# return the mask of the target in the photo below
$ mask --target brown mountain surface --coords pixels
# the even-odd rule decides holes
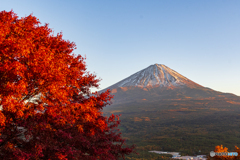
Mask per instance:
[[[206,155],[218,145],[223,145],[228,147],[232,151],[235,145],[239,146],[240,140],[240,132],[239,128],[240,120],[240,97],[233,94],[219,92],[209,88],[203,87],[164,65],[154,64],[124,79],[113,85],[108,87],[100,92],[110,89],[112,94],[114,95],[113,104],[104,108],[103,113],[108,116],[112,114],[121,114],[121,124],[119,128],[126,139],[128,144],[136,144],[139,156],[129,154],[129,158],[135,158],[150,157],[150,150],[181,152],[181,155],[191,155],[202,154]]]
[[[111,94],[114,95],[113,104],[120,104],[127,103],[144,101],[151,102],[162,100],[181,99],[181,100],[196,99],[228,99],[234,103],[235,98],[239,101],[240,97],[233,94],[219,92],[202,86],[194,82],[175,71],[164,65],[160,64],[154,64],[118,82],[117,83],[102,90],[100,92],[106,91],[107,89],[111,89]]]

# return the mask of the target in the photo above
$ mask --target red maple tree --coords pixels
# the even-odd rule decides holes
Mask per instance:
[[[55,36],[47,24],[41,26],[39,20],[35,17],[31,15],[19,19],[13,11],[7,12],[3,10],[0,14],[0,103],[1,107],[0,114],[0,159],[16,159],[21,160],[34,159],[60,159],[64,160],[71,159],[104,159],[109,160],[117,159],[133,152],[134,146],[129,147],[125,145],[125,140],[121,138],[121,134],[117,128],[119,124],[119,120],[118,116],[104,117],[101,111],[102,108],[110,104],[111,96],[109,90],[104,93],[99,94],[98,92],[91,93],[90,88],[99,86],[99,79],[94,75],[86,71],[85,57],[73,55],[73,50],[77,48],[74,43],[63,39],[61,32]]]

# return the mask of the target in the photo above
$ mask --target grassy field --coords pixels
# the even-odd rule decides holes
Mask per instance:
[[[127,141],[127,145],[136,144],[137,146],[137,151],[140,155],[133,155],[128,156],[128,159],[160,159],[169,159],[169,156],[164,156],[156,154],[150,153],[148,151],[152,150],[181,152],[180,155],[192,155],[203,154],[208,155],[210,151],[214,150],[215,146],[222,144],[225,147],[229,148],[229,151],[233,151],[235,146],[240,146],[240,107],[239,102],[221,99],[215,100],[187,100],[183,101],[179,100],[169,100],[149,103],[144,101],[140,102],[131,103],[123,105],[115,105],[106,107],[103,111],[105,115],[116,114],[121,114],[120,118],[121,122],[120,128],[122,135]]]

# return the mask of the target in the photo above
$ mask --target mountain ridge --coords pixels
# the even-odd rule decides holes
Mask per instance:
[[[99,91],[100,93],[105,91],[110,88],[111,94],[115,96],[113,100],[113,104],[120,103],[125,103],[139,101],[143,100],[154,101],[164,99],[193,99],[216,98],[235,98],[240,99],[240,97],[235,95],[231,93],[224,93],[214,90],[210,88],[204,87],[191,80],[168,67],[162,64],[153,64],[144,69],[141,70],[114,84],[104,89]]]
[[[106,88],[113,89],[111,88],[126,87],[132,86],[141,87],[154,87],[158,86],[162,87],[171,86],[176,86],[183,85],[188,83],[188,85],[196,85],[200,86],[200,85],[194,82],[183,76],[177,72],[162,64],[153,64],[155,65],[150,65],[150,66],[137,72],[122,80]]]

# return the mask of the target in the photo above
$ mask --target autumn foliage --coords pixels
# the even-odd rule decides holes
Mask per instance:
[[[99,79],[94,75],[86,71],[85,58],[79,55],[75,56],[72,51],[76,48],[75,43],[64,40],[61,33],[54,36],[53,32],[46,24],[42,26],[37,18],[31,15],[19,19],[13,11],[7,12],[3,10],[0,14],[0,103],[1,107],[0,114],[0,159],[16,159],[21,160],[34,159],[59,159],[63,160],[72,159],[102,159],[111,160],[123,157],[133,151],[133,147],[127,147],[118,130],[119,120],[117,116],[104,117],[101,111],[102,108],[110,104],[110,100],[113,98],[108,91],[100,94],[97,92],[91,94],[90,87],[98,87]]]
[[[208,159],[219,160],[239,160],[240,158],[240,149],[236,146],[235,145],[235,150],[231,152],[236,152],[238,153],[238,156],[215,156]],[[220,146],[216,146],[214,152],[229,152],[231,151],[228,151],[228,148],[224,147],[224,149],[222,145]]]

